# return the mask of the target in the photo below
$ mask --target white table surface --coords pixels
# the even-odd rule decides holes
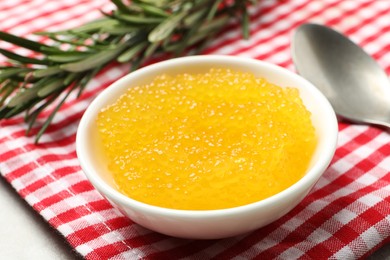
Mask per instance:
[[[64,238],[48,225],[37,212],[36,212],[23,200],[19,196],[7,182],[0,176],[0,203],[1,207],[0,214],[0,259],[15,260],[28,260],[32,259],[47,260],[73,260],[82,259],[67,243]],[[390,244],[372,255],[368,259],[372,260],[381,259],[390,260]]]
[[[32,259],[47,260],[64,260],[83,259],[77,255],[67,243],[64,238],[46,223],[40,215],[36,212],[23,200],[19,196],[7,182],[0,176],[0,203],[1,207],[0,212],[0,259],[14,260],[28,260]]]

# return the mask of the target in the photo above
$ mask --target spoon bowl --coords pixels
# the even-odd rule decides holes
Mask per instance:
[[[357,45],[341,34],[327,27],[316,24],[303,24],[296,30],[294,35],[291,48],[293,61],[299,74],[315,85],[328,99],[332,105],[336,113],[343,118],[353,122],[373,124],[385,126],[390,128],[390,85],[387,75],[374,59],[365,52]]]

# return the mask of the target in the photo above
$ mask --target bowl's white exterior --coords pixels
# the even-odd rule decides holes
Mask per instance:
[[[273,222],[294,208],[308,193],[328,166],[334,154],[338,133],[336,116],[331,106],[325,97],[310,83],[299,76],[283,68],[257,60],[227,56],[206,55],[208,56],[195,56],[173,59],[145,67],[127,75],[114,83],[106,89],[93,101],[84,114],[79,126],[76,142],[76,149],[81,166],[87,177],[100,193],[104,196],[117,208],[135,222],[149,229],[165,234],[178,237],[200,239],[212,239],[228,237],[252,231]],[[259,77],[265,77],[268,81],[281,86],[291,86],[299,89],[303,100],[307,108],[311,111],[313,123],[316,129],[319,140],[310,168],[302,179],[287,189],[271,197],[258,202],[243,206],[229,209],[199,211],[177,210],[162,208],[149,205],[130,199],[116,190],[112,181],[108,176],[106,167],[95,151],[96,147],[93,136],[96,131],[95,120],[98,112],[107,105],[112,103],[130,87],[150,82],[155,76],[165,73],[171,74],[204,72],[217,67],[221,67],[250,72]]]

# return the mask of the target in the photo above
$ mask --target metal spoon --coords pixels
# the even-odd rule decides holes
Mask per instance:
[[[386,74],[376,62],[366,53],[359,47],[350,40],[341,34],[327,27],[315,24],[303,24],[295,32],[292,42],[292,54],[293,60],[298,72],[305,78],[314,84],[328,99],[332,105],[336,113],[343,118],[356,123],[364,123],[380,125],[390,128],[390,83]]]

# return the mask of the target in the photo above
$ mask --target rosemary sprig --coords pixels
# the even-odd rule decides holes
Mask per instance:
[[[8,59],[6,65],[0,67],[0,120],[13,117],[23,112],[26,113],[25,120],[27,124],[26,135],[30,132],[40,114],[51,105],[57,103],[52,109],[36,135],[35,139],[36,143],[51,123],[56,113],[72,92],[77,90],[79,96],[91,78],[111,62],[130,63],[132,70],[136,69],[154,55],[163,53],[169,56],[184,55],[186,50],[191,49],[199,51],[197,47],[201,46],[224,28],[229,19],[238,19],[242,26],[244,39],[249,37],[249,17],[247,7],[254,0],[238,0],[232,1],[210,0],[133,0],[128,4],[120,0],[111,0],[116,7],[111,13],[103,13],[103,18],[69,30],[53,32],[41,32],[37,34],[50,38],[53,42],[50,46],[0,31],[0,40],[5,41],[26,49],[33,51],[34,55],[29,58],[1,48],[0,53]]]

